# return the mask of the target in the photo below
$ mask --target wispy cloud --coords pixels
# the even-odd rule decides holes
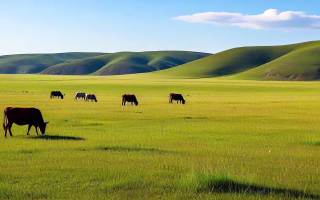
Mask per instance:
[[[217,12],[212,12],[198,13],[191,15],[187,15],[175,17],[172,19],[185,21],[193,23],[205,23],[223,26],[237,26],[242,28],[255,29],[280,29],[288,31],[295,29],[320,29],[320,16],[314,15],[309,15],[305,12],[297,11],[289,11],[281,12],[275,9],[267,9],[263,14],[255,15],[246,15],[239,13]]]

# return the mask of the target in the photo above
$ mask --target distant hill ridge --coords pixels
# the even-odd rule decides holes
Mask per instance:
[[[303,81],[320,79],[320,41],[313,41],[309,42],[288,45],[278,46],[242,47],[228,50],[215,54],[210,54],[197,52],[179,51],[160,51],[138,52],[98,53],[70,53],[48,54],[28,54],[0,56],[0,73],[12,74],[21,73],[34,73],[58,75],[116,75],[142,73],[147,73],[142,76],[169,78],[200,78],[223,77],[230,79],[274,80],[301,80]]]
[[[126,74],[143,73],[166,69],[174,67],[192,61],[206,57],[211,54],[204,53],[183,51],[151,51],[149,52],[122,52],[103,55],[81,59],[74,60],[70,62],[66,63],[61,63],[50,67],[42,71],[41,74],[71,75],[85,75],[89,74],[96,75],[119,75]]]
[[[27,73],[25,74],[39,73],[43,70],[51,66],[61,63],[65,62],[69,62],[73,60],[102,55],[106,53],[91,53],[73,52],[68,53],[64,53],[46,54],[26,54],[8,55],[0,56],[0,74],[16,74]]]
[[[289,45],[277,46],[253,47],[244,47],[232,49],[208,56],[202,59],[197,60],[169,69],[151,73],[150,75],[175,78],[204,78],[225,76],[234,79],[276,80],[315,80],[320,79],[320,41],[311,41],[313,42],[308,42]]]
[[[151,51],[149,52],[129,52],[107,53],[94,53],[76,52],[47,54],[25,54],[0,56],[0,73],[5,74],[20,74],[24,73],[29,74],[35,73],[57,75],[116,75],[148,72],[170,68],[198,59],[208,56],[209,54],[205,53],[182,51]]]

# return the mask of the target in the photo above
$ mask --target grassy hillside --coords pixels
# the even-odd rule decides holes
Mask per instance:
[[[15,74],[28,73],[26,74],[33,73],[38,73],[50,66],[60,63],[68,62],[77,59],[85,58],[100,55],[104,53],[82,53],[79,52],[75,53],[67,53],[45,54],[28,54],[14,55],[0,56],[0,74]]]
[[[281,80],[317,80],[320,76],[320,41],[309,42],[281,46],[247,47],[235,48],[212,55],[204,53],[181,51],[128,52],[122,52],[109,54],[79,53],[55,54],[20,55],[4,56],[0,57],[0,73],[36,73],[56,75],[117,75],[143,73],[148,73],[147,77],[180,78],[198,78],[225,77],[229,79]]]
[[[239,74],[235,75],[234,78],[241,79],[255,79],[278,80],[315,80],[320,78],[320,73],[319,75],[320,67],[320,42],[312,42],[298,45],[295,49],[284,55],[276,59],[271,62],[267,63],[256,68],[251,69]]]
[[[49,121],[46,134],[37,136],[33,126],[27,136],[27,126],[12,125],[13,137],[4,138],[2,133],[0,140],[0,199],[157,199],[227,199],[241,200],[298,199],[320,199],[320,158],[319,154],[320,146],[320,103],[320,82],[289,82],[205,79],[150,79],[146,73],[143,78],[133,75],[113,76],[109,77],[85,76],[0,75],[0,109],[10,106],[36,107],[41,110],[44,120]],[[78,91],[97,94],[98,103],[75,101],[74,94]],[[124,92],[136,94],[140,106],[121,106],[121,96]],[[171,92],[182,93],[186,101],[185,105],[167,103]],[[50,99],[49,94],[50,90],[61,90],[65,95],[64,99]]]
[[[320,64],[320,41],[316,41],[297,44],[281,46],[259,47],[247,47],[237,48],[218,53],[199,60],[193,61],[177,67],[153,73],[156,75],[161,75],[165,77],[195,78],[214,77],[230,75],[235,75],[231,78],[242,79],[293,80],[311,80],[318,79]]]
[[[42,71],[41,74],[69,75],[84,75],[88,74],[99,75],[112,75],[129,74],[150,72],[154,71],[161,70],[173,67],[198,59],[202,58],[209,55],[205,53],[192,52],[180,51],[157,51],[153,52],[123,52],[104,55],[93,57],[77,60],[67,63],[62,63],[48,68]]]

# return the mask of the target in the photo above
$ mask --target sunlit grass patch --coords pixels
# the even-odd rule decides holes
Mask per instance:
[[[33,148],[30,148],[26,149],[22,149],[18,151],[18,153],[29,154],[40,152],[40,149]]]
[[[41,190],[33,191],[21,190],[21,188],[15,185],[5,184],[7,183],[0,182],[0,199],[8,199],[13,200],[26,199],[47,199],[50,195],[47,193]]]

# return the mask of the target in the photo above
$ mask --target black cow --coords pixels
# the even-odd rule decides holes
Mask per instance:
[[[169,103],[172,103],[172,99],[173,100],[177,101],[177,105],[180,100],[180,105],[181,103],[184,104],[185,104],[185,101],[182,95],[180,94],[170,93],[169,98]]]
[[[29,135],[30,128],[33,126],[35,127],[37,135],[38,135],[38,129],[39,127],[41,133],[45,135],[46,126],[49,121],[44,122],[42,115],[40,110],[36,108],[13,107],[12,107],[8,107],[4,109],[3,129],[5,130],[4,137],[7,137],[7,130],[9,130],[10,136],[13,136],[11,130],[11,128],[13,124],[14,123],[18,125],[28,125],[28,130],[27,135]]]
[[[59,100],[59,96],[62,100],[64,97],[64,95],[61,95],[63,94],[59,91],[51,91],[50,96],[51,99],[55,97],[58,97]]]
[[[86,96],[85,101],[89,101],[89,100],[97,102],[96,96],[93,94],[86,94]]]
[[[127,101],[128,102],[131,102],[131,105],[133,105],[133,102],[137,107],[138,103],[138,102],[135,95],[125,94],[123,95],[122,96],[122,105],[125,105]]]
[[[82,98],[84,101],[86,97],[86,94],[83,92],[77,92],[75,95],[75,100],[77,100]]]

